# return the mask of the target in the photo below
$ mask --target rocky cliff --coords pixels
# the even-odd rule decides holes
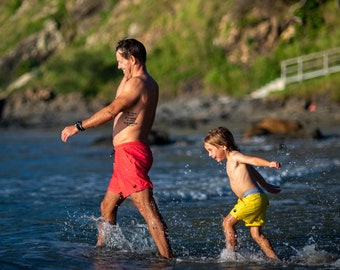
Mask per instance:
[[[208,55],[201,55],[201,51],[222,52],[227,62],[235,65],[230,74],[239,72],[236,67],[243,67],[245,73],[259,59],[269,57],[282,45],[296,42],[298,32],[310,23],[303,14],[322,14],[337,7],[334,1],[323,1],[307,8],[307,1],[255,1],[251,0],[231,1],[140,1],[131,0],[117,1],[102,0],[98,1],[84,0],[59,1],[55,0],[45,1],[32,0],[30,1],[2,2],[0,39],[7,41],[0,45],[0,125],[5,126],[36,126],[45,127],[67,123],[71,119],[82,119],[106,104],[110,100],[98,94],[97,98],[85,96],[80,89],[74,89],[74,93],[63,93],[50,78],[46,66],[53,59],[68,59],[67,55],[73,56],[75,51],[85,48],[91,51],[96,51],[117,41],[118,37],[133,36],[143,41],[146,45],[153,61],[163,61],[162,63],[150,62],[154,67],[167,65],[163,52],[173,48],[173,58],[184,59],[194,59],[195,64],[183,62],[177,63],[176,74],[184,74],[176,84],[169,81],[169,72],[157,74],[158,69],[154,69],[165,97],[171,96],[167,91],[176,92],[178,97],[170,105],[162,100],[158,118],[160,122],[170,122],[182,123],[189,126],[218,119],[232,119],[237,114],[245,117],[242,121],[259,119],[251,108],[258,108],[259,101],[266,109],[272,101],[241,100],[234,98],[211,82],[217,75],[221,77],[216,81],[231,80],[231,75],[219,71],[220,62],[205,64],[197,60],[213,58]],[[339,20],[328,12],[326,17],[320,17],[330,30]],[[185,99],[185,105],[181,96],[196,93],[200,99]],[[73,78],[66,78],[76,83],[83,76],[80,72]],[[56,74],[58,80],[66,76],[61,68]],[[236,80],[239,87],[247,88],[243,81]],[[178,47],[170,48],[169,44],[177,44],[172,37],[177,39]],[[114,88],[114,83],[109,82],[107,87]],[[229,81],[223,87],[232,88]],[[284,107],[282,100],[278,108]],[[220,94],[214,95],[215,89]],[[207,73],[207,77],[200,76]]]

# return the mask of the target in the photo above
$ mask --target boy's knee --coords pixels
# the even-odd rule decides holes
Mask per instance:
[[[267,238],[263,237],[265,236],[257,232],[252,232],[251,235],[252,239],[258,243],[261,242]]]
[[[234,218],[232,218],[229,216],[228,216],[223,220],[222,225],[225,229],[230,228],[234,228],[235,223]]]

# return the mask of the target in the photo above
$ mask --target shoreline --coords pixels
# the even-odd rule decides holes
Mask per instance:
[[[155,122],[155,126],[169,128],[177,134],[193,131],[204,131],[205,134],[209,129],[224,126],[237,133],[242,134],[258,122],[264,119],[271,118],[297,121],[301,123],[306,135],[313,132],[317,129],[326,134],[334,134],[340,131],[340,104],[336,102],[332,102],[326,99],[313,102],[314,110],[310,110],[306,106],[307,100],[300,98],[292,98],[283,102],[277,99],[249,99],[251,98],[236,99],[223,96],[197,96],[195,97],[182,97],[164,104],[159,107],[157,117]]]
[[[327,97],[315,97],[313,101],[313,111],[307,105],[310,101],[303,98],[294,97],[283,101],[278,99],[270,98],[259,99],[245,98],[238,99],[220,95],[186,95],[158,104],[153,130],[166,133],[171,137],[188,135],[199,132],[205,134],[209,129],[224,126],[228,128],[234,133],[242,134],[260,120],[268,118],[293,120],[301,123],[307,136],[317,129],[323,134],[336,134],[340,128],[340,103],[332,101]],[[27,94],[21,93],[6,101],[2,108],[0,129],[59,129],[76,121],[87,117],[105,105],[97,100],[89,101],[76,94],[60,97],[46,98],[46,92],[42,99],[38,99],[36,93],[31,94],[31,99],[27,98]]]

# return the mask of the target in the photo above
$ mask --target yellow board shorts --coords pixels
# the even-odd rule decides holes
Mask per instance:
[[[245,226],[255,226],[253,227],[260,226],[265,226],[266,211],[268,204],[269,206],[269,201],[267,195],[263,193],[252,194],[247,196],[243,198],[239,198],[236,205],[234,207],[229,213],[238,220],[245,222]]]

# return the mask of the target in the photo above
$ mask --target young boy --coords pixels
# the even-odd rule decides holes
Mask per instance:
[[[250,232],[252,237],[261,248],[267,257],[277,259],[277,256],[272,247],[268,239],[261,233],[261,228],[265,223],[266,209],[269,204],[267,197],[258,184],[264,189],[269,192],[275,194],[281,192],[280,187],[267,183],[253,166],[264,166],[279,169],[281,165],[276,161],[268,161],[261,158],[245,155],[241,153],[235,142],[232,133],[226,128],[220,127],[216,129],[210,130],[204,140],[204,146],[210,156],[218,162],[226,160],[226,170],[230,183],[231,188],[238,198],[238,202],[226,217],[223,222],[223,227],[227,245],[227,250],[235,251],[237,240],[237,236],[235,228],[235,224],[240,221],[244,221],[246,226],[250,228]]]

